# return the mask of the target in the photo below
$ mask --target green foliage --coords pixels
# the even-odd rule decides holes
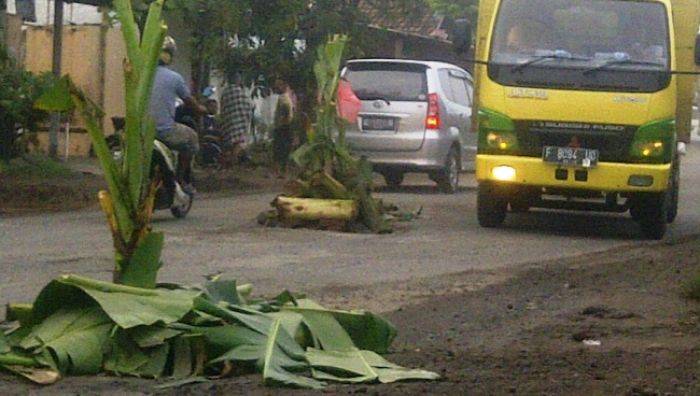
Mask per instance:
[[[52,77],[49,73],[37,75],[22,70],[10,56],[4,46],[0,42],[0,160],[8,161],[19,155],[24,151],[17,139],[14,132],[17,126],[29,131],[35,131],[39,123],[45,120],[47,116],[45,112],[34,109],[33,105],[35,101],[52,81]]]
[[[42,110],[66,112],[77,110],[83,117],[96,154],[104,171],[110,193],[100,193],[100,202],[109,222],[114,242],[116,261],[114,276],[115,281],[137,286],[154,287],[156,274],[160,264],[159,259],[162,247],[162,236],[149,238],[150,224],[155,187],[150,179],[151,159],[156,131],[148,110],[155,72],[161,48],[167,29],[163,24],[162,11],[164,0],[158,0],[151,3],[145,21],[142,35],[136,22],[130,0],[115,0],[113,4],[123,33],[127,54],[125,65],[125,95],[126,103],[124,160],[121,166],[115,162],[105,140],[104,134],[97,121],[103,112],[75,86],[67,76],[59,80],[36,101],[36,107]]]
[[[21,158],[17,158],[5,164],[0,163],[0,175],[8,177],[35,180],[41,180],[61,178],[67,178],[73,175],[73,171],[63,163],[42,155],[36,155],[28,154]]]
[[[69,307],[58,310],[34,328],[30,334],[20,343],[20,347],[35,354],[40,354],[49,349],[54,357],[57,368],[62,372],[78,375],[95,374],[101,371],[103,355],[102,346],[106,344],[112,325],[108,316],[98,307],[94,306],[87,309],[79,307]]]
[[[93,374],[101,371],[145,378],[162,378],[187,379],[168,385],[174,386],[201,381],[203,374],[226,375],[235,364],[236,373],[259,372],[267,385],[320,389],[329,381],[345,383],[384,383],[405,380],[433,380],[439,378],[435,373],[404,368],[389,362],[377,354],[387,351],[396,334],[395,329],[385,320],[368,312],[328,310],[317,303],[285,292],[270,300],[261,299],[244,301],[241,292],[250,288],[237,286],[235,280],[211,280],[201,287],[138,288],[67,275],[52,282],[43,289],[31,308],[32,318],[9,336],[0,330],[0,366],[39,383],[51,383],[68,374]]]
[[[441,14],[455,18],[470,18],[470,20],[475,21],[478,13],[478,8],[479,4],[478,0],[427,0],[428,4],[435,10]]]
[[[700,301],[700,275],[696,275],[696,276],[689,280],[684,287],[684,295],[689,299]]]

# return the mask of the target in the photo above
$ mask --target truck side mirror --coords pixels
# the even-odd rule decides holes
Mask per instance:
[[[696,36],[695,51],[695,62],[697,66],[700,66],[700,33]]]
[[[454,45],[456,51],[461,54],[467,54],[471,49],[473,39],[472,32],[472,23],[467,19],[456,19],[454,22],[450,30],[449,35]]]

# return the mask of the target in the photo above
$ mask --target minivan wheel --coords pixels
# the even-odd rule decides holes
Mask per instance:
[[[397,171],[388,171],[383,173],[383,176],[387,185],[391,188],[396,188],[400,187],[404,180],[405,173]]]
[[[459,155],[456,149],[452,148],[448,155],[445,166],[440,172],[438,180],[438,187],[443,193],[453,194],[457,192],[459,188],[460,162]]]
[[[477,201],[477,213],[480,226],[487,228],[495,228],[501,226],[506,219],[508,206],[508,201],[504,194],[498,190],[495,186],[487,183],[483,183],[478,186]]]

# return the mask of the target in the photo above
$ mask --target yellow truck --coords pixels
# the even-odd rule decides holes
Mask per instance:
[[[700,17],[700,0],[481,0],[476,42],[475,77],[475,103],[478,113],[475,128],[478,134],[478,152],[476,160],[476,176],[478,183],[478,220],[483,227],[499,227],[509,212],[524,212],[534,207],[566,210],[630,212],[648,238],[661,239],[677,215],[680,183],[680,160],[691,129],[692,103],[700,56],[698,29]]]

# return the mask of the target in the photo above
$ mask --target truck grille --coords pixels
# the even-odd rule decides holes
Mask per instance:
[[[611,162],[628,162],[631,145],[638,127],[623,125],[597,124],[569,122],[543,121],[515,121],[516,129],[521,156],[541,157],[545,146],[568,147],[576,146],[583,148],[600,150],[600,161]]]

